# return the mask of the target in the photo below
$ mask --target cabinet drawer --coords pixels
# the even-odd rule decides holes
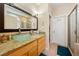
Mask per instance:
[[[9,52],[9,56],[21,56],[28,52],[28,48],[27,45],[25,46],[20,48],[15,50],[16,51],[12,51],[10,54]]]
[[[38,42],[38,46],[45,46],[45,41],[41,41],[43,42]]]
[[[28,44],[29,51],[31,49],[33,49],[33,47],[37,47],[37,41],[38,40],[34,41]]]
[[[38,43],[41,43],[45,41],[45,37],[40,37],[42,38],[38,39]]]

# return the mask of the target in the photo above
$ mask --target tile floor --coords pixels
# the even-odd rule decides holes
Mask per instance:
[[[49,52],[49,56],[57,56],[57,44],[53,43],[51,43],[50,46]]]
[[[59,45],[55,44],[57,43],[51,43],[50,46],[49,52],[49,56],[59,56],[58,54],[58,50],[57,52],[58,48]],[[59,47],[62,47],[64,50],[64,52],[67,51],[66,53],[67,55],[66,56],[71,56],[67,54],[70,52],[66,47],[61,46]],[[63,51],[61,52],[62,54],[63,52]],[[64,54],[62,55],[65,56]],[[60,50],[62,50],[61,48]]]

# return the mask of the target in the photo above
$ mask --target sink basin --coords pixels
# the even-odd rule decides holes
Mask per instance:
[[[19,34],[17,35],[12,35],[11,39],[12,38],[14,40],[21,42],[27,41],[27,40],[31,39],[31,35],[29,34]]]

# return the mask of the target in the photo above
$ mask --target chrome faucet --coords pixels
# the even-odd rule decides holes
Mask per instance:
[[[33,35],[34,33],[32,29],[29,33],[29,34]]]
[[[22,29],[18,28],[19,30],[19,34],[21,34],[21,30]]]

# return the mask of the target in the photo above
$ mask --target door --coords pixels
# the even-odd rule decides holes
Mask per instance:
[[[62,46],[66,46],[66,45],[65,32],[66,32],[65,29],[65,17],[63,16],[57,16],[59,17],[54,17],[52,20],[52,21],[51,25],[52,23],[51,27],[52,25],[51,30],[52,28],[51,33],[51,38],[52,42]]]
[[[76,37],[77,39],[76,34],[77,34],[76,27],[76,8],[71,14],[69,18],[69,45],[72,50],[74,49],[74,43],[76,43]]]

